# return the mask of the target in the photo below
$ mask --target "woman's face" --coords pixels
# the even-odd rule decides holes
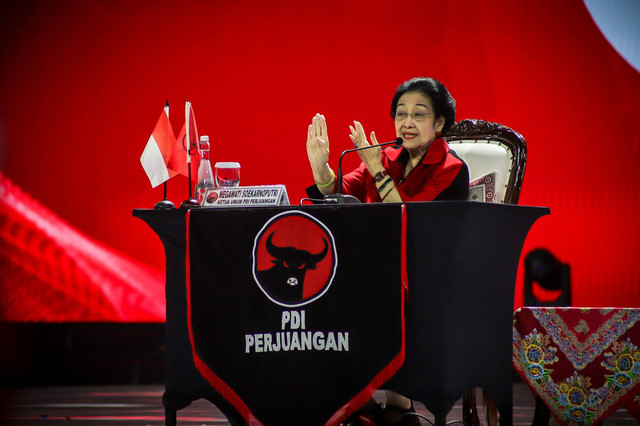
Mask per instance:
[[[396,110],[395,124],[397,137],[402,137],[404,141],[403,146],[413,155],[422,155],[436,138],[436,133],[441,131],[445,121],[444,117],[435,117],[433,107],[430,99],[420,92],[407,92],[399,98]]]

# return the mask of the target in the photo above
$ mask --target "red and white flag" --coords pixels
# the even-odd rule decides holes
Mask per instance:
[[[189,167],[192,166],[192,180],[197,178],[197,172],[200,160],[200,152],[198,148],[199,138],[193,109],[191,102],[187,101],[185,107],[185,122],[172,148],[172,152],[168,163],[167,164],[170,170],[174,171],[187,177],[189,176]]]
[[[141,163],[149,179],[151,184],[154,188],[178,173],[167,166],[172,155],[172,151],[176,144],[176,140],[168,116],[167,108],[165,108],[161,114],[151,135],[140,158]]]

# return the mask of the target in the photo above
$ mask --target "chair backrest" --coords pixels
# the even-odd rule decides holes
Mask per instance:
[[[445,137],[450,146],[465,162],[469,168],[470,186],[469,200],[513,204],[517,204],[521,189],[526,165],[526,142],[522,135],[510,128],[502,124],[472,119],[465,119],[454,124]]]

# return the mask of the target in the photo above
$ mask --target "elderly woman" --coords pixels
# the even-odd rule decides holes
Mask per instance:
[[[443,137],[455,121],[455,101],[443,84],[433,78],[414,78],[403,83],[398,87],[391,103],[391,116],[394,120],[397,137],[402,138],[402,145],[385,149],[375,148],[357,151],[362,161],[358,168],[343,177],[343,193],[351,195],[363,202],[396,202],[446,200],[466,200],[469,192],[469,177],[467,165],[452,151]],[[326,121],[324,115],[316,114],[308,128],[306,148],[316,185],[306,189],[310,198],[319,198],[336,192],[335,174],[328,164],[329,144]],[[411,400],[394,392],[386,391],[386,405],[380,407],[372,400],[347,421],[344,425],[379,424],[420,425],[417,417],[402,415],[414,411]],[[361,123],[354,121],[349,135],[355,147],[361,147],[378,144],[374,131],[370,133],[370,142]]]
[[[396,91],[391,104],[391,116],[395,121],[396,136],[403,139],[402,146],[384,149],[376,148],[357,151],[363,163],[356,169],[343,177],[343,193],[354,196],[363,202],[397,202],[443,200],[466,200],[468,196],[469,177],[466,165],[449,147],[442,137],[455,121],[455,101],[441,82],[431,78],[414,78],[401,84]],[[308,195],[313,198],[334,193],[336,189],[335,174],[328,164],[329,142],[325,117],[317,113],[308,128],[307,139],[307,152],[316,185],[307,189]],[[375,132],[371,132],[369,142],[361,123],[354,121],[349,135],[355,147],[378,145]]]

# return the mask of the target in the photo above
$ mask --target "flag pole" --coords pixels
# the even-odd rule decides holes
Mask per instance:
[[[188,199],[184,200],[181,204],[180,209],[187,209],[200,206],[196,199],[193,198],[192,185],[191,154],[190,125],[190,116],[191,102],[186,101],[185,108],[185,130],[187,153],[188,177]]]
[[[154,209],[157,210],[166,210],[175,209],[174,203],[167,199],[167,181],[164,181],[163,186],[163,199],[155,204]],[[169,101],[167,100],[164,108],[167,116],[169,119]]]

